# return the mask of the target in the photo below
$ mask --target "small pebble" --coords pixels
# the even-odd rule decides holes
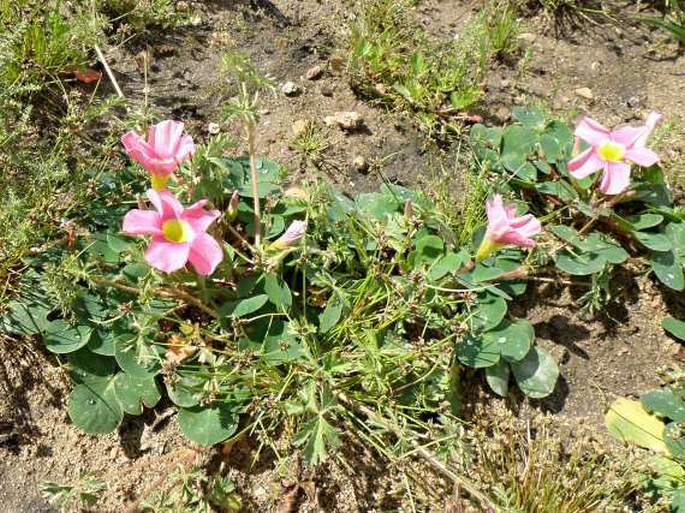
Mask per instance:
[[[294,121],[291,128],[293,136],[297,138],[304,133],[308,129],[311,124],[310,120],[304,119],[299,119]]]
[[[288,81],[281,86],[281,90],[283,94],[289,97],[298,96],[301,92],[301,87],[294,83],[295,82]]]
[[[352,161],[352,166],[356,172],[363,173],[367,173],[369,169],[369,164],[363,156],[359,155],[354,157]]]
[[[218,123],[210,122],[207,126],[207,132],[211,135],[215,135],[219,133],[220,131],[220,126]]]
[[[322,75],[324,70],[322,65],[315,65],[307,70],[306,74],[306,78],[309,80],[315,80],[319,79]]]
[[[324,86],[321,87],[321,94],[324,96],[328,97],[332,97],[334,92],[332,88],[329,86],[324,85]]]
[[[591,89],[587,87],[583,87],[581,88],[575,89],[574,93],[578,96],[588,100],[592,100],[594,99],[594,95]]]
[[[338,126],[344,130],[353,130],[362,125],[363,121],[362,116],[358,113],[354,111],[343,111],[334,113],[334,115],[325,117],[324,119],[324,123],[329,126]]]

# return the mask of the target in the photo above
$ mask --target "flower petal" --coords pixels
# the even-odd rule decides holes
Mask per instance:
[[[520,234],[528,238],[538,234],[541,230],[541,223],[536,217],[531,214],[527,214],[523,216],[515,219],[511,221],[510,226]]]
[[[518,231],[513,229],[504,233],[498,240],[499,243],[505,245],[514,245],[531,248],[536,246],[536,242]]]
[[[189,256],[191,247],[189,243],[178,243],[168,242],[162,238],[154,237],[144,257],[150,266],[164,272],[169,273],[183,268],[187,263]]]
[[[162,235],[161,224],[161,217],[159,213],[155,211],[135,209],[128,212],[124,217],[122,231],[128,234],[135,235]]]
[[[646,140],[646,133],[648,129],[644,126],[638,127],[624,126],[615,130],[611,133],[610,138],[613,141],[621,144],[627,148],[631,148],[637,140],[644,136]]]
[[[126,151],[130,157],[142,165],[146,161],[150,160],[154,156],[154,152],[150,145],[137,133],[134,131],[129,131],[121,137],[121,141]]]
[[[573,134],[593,146],[598,146],[608,138],[610,133],[609,129],[589,117],[585,117],[579,121]]]
[[[661,122],[663,118],[662,114],[655,112],[650,112],[647,117],[645,124],[646,131],[635,141],[634,146],[637,147],[644,147],[649,136],[654,130]]]
[[[180,164],[189,158],[193,154],[195,150],[195,146],[193,140],[191,136],[186,134],[179,141],[175,150],[174,157],[175,161]]]
[[[185,221],[189,222],[194,231],[197,233],[205,232],[215,219],[216,220],[220,215],[220,211],[214,210],[206,211],[200,206],[205,204],[207,200],[202,200],[185,210],[181,217]]]
[[[615,195],[621,193],[629,187],[630,183],[630,165],[622,162],[618,162],[616,163],[607,163],[599,188],[602,193],[609,195]]]
[[[625,156],[626,159],[644,167],[648,167],[653,165],[659,161],[659,158],[657,154],[648,148],[640,147],[636,146],[626,151]]]
[[[153,188],[147,191],[150,201],[161,216],[161,222],[171,218],[180,218],[184,212],[184,208],[177,198],[169,190],[155,191]]]
[[[597,156],[594,148],[590,147],[569,162],[567,165],[570,175],[577,179],[582,179],[598,171],[604,166],[604,162]]]
[[[199,233],[195,239],[190,250],[189,259],[198,274],[205,276],[211,275],[223,258],[223,251],[219,243],[212,237],[205,233]]]
[[[184,123],[172,120],[166,120],[149,127],[148,142],[158,157],[162,159],[173,159],[179,144],[180,139],[183,133]]]

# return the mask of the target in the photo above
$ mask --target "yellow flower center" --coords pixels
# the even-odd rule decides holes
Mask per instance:
[[[166,186],[169,176],[164,176],[151,174],[151,181],[153,189],[158,191],[166,189]]]
[[[625,152],[625,147],[618,143],[612,141],[608,141],[603,143],[598,147],[597,152],[600,158],[605,161],[610,162],[619,162],[623,161]]]
[[[183,243],[187,242],[192,238],[193,232],[190,224],[186,221],[176,219],[172,219],[164,222],[162,227],[162,231],[165,238],[168,241],[176,243]]]

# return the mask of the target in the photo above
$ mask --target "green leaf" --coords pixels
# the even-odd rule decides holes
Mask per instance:
[[[657,226],[661,223],[664,219],[662,215],[649,213],[626,217],[626,219],[630,224],[635,231],[643,230]]]
[[[339,320],[341,316],[343,308],[342,302],[337,294],[333,294],[329,300],[324,310],[319,317],[319,333],[326,333],[332,329]]]
[[[90,379],[100,377],[108,377],[114,375],[116,368],[116,363],[114,359],[110,357],[94,354],[86,347],[81,349],[68,355],[68,366],[70,376],[75,383],[83,383]]]
[[[116,396],[114,377],[97,377],[74,387],[69,399],[68,414],[74,424],[88,434],[108,433],[114,431],[123,419],[123,409]]]
[[[303,455],[308,463],[314,466],[327,460],[328,447],[335,448],[340,445],[340,439],[337,430],[330,424],[329,424],[321,413],[312,420],[306,423],[298,433],[294,436],[293,443],[296,445],[306,444],[304,448]]]
[[[643,232],[635,231],[631,233],[642,245],[654,251],[669,251],[673,249],[671,241],[664,235],[659,233]]]
[[[529,397],[537,399],[546,397],[554,391],[559,374],[559,370],[556,362],[552,356],[544,349],[540,347],[533,347],[524,359],[510,363],[514,376],[520,389]]]
[[[649,413],[644,409],[639,401],[625,398],[618,398],[611,406],[605,417],[605,423],[611,435],[618,440],[635,444],[641,447],[653,450],[660,453],[667,453],[668,450],[663,439],[665,424],[655,416]]]
[[[655,390],[642,395],[640,399],[643,406],[647,411],[662,417],[670,419],[676,422],[685,422],[685,403],[682,398],[675,394],[673,390],[669,388],[663,388],[665,389]]]
[[[486,380],[491,389],[497,394],[502,397],[506,397],[508,390],[508,386],[510,375],[510,366],[505,360],[501,360],[496,364],[486,368]]]
[[[415,250],[411,253],[410,258],[413,267],[418,267],[425,262],[431,264],[442,255],[444,247],[444,243],[442,239],[435,235],[423,235],[415,243]]]
[[[282,169],[279,164],[262,157],[258,157],[255,162],[257,171],[258,197],[264,198],[270,195],[281,192],[281,181],[280,176]],[[239,190],[240,196],[244,198],[253,198],[252,175],[249,168],[249,159],[239,159],[245,170],[245,180],[244,184]]]
[[[578,199],[578,193],[571,185],[564,181],[556,181],[554,182],[539,182],[535,184],[535,188],[541,193],[557,197],[568,202]]]
[[[96,354],[106,356],[115,356],[115,339],[116,333],[113,326],[111,329],[107,330],[100,328],[95,329],[91,335],[87,346],[90,351]]]
[[[685,223],[681,222],[678,223],[674,222],[670,222],[666,227],[664,231],[665,235],[671,240],[674,249],[682,255],[685,255]]]
[[[183,434],[189,438],[192,442],[205,446],[215,445],[227,439],[237,431],[238,425],[238,416],[234,411],[234,406],[228,403],[222,402],[211,407],[204,406],[197,406],[190,408],[180,408],[178,416],[179,426]]]
[[[270,325],[268,335],[263,338],[263,357],[265,362],[272,365],[279,365],[283,363],[296,360],[303,354],[302,346],[297,336],[289,328],[289,323],[280,321],[277,321]]]
[[[355,201],[356,208],[358,212],[378,220],[384,220],[387,215],[400,210],[401,204],[392,194],[372,193],[363,193],[358,195]]]
[[[526,160],[525,156],[515,153],[502,154],[501,162],[504,168],[513,173],[517,177],[528,182],[535,182],[537,175],[537,169],[531,163]]]
[[[668,252],[656,252],[652,254],[652,258],[651,265],[653,270],[660,281],[670,288],[679,291],[685,289],[685,277],[683,273],[683,266],[681,260],[677,258],[674,251]]]
[[[48,350],[54,353],[63,354],[74,352],[88,344],[92,331],[92,327],[85,325],[81,325],[73,326],[61,318],[47,324],[44,337],[44,342]]]
[[[678,320],[671,316],[669,316],[662,320],[662,327],[669,333],[680,340],[685,341],[685,322]]]
[[[578,275],[580,276],[593,274],[601,272],[606,264],[606,259],[595,253],[578,253],[574,254],[565,249],[556,254],[555,261],[556,266],[563,271],[573,275]]]
[[[473,315],[470,318],[472,329],[486,331],[493,328],[499,324],[505,316],[507,309],[507,303],[503,298],[487,293],[480,293],[472,311]]]
[[[115,338],[115,358],[121,369],[132,377],[143,378],[148,378],[157,374],[161,369],[161,359],[160,355],[162,348],[158,346],[146,336],[142,333],[122,333]]]
[[[264,289],[269,299],[269,301],[279,308],[285,309],[290,307],[292,304],[292,297],[291,292],[288,286],[279,274],[273,273],[267,273],[265,277]]]
[[[115,392],[124,412],[133,415],[139,415],[143,413],[143,406],[150,408],[154,407],[161,398],[160,391],[154,377],[138,378],[130,376],[125,373],[119,373],[115,378]]]
[[[456,272],[463,267],[468,259],[468,255],[462,252],[457,253],[449,252],[436,260],[428,272],[428,278],[433,281],[439,280],[451,272]]]
[[[465,275],[465,277],[469,278],[475,283],[490,281],[494,280],[500,277],[504,272],[503,270],[497,267],[491,267],[482,263],[477,265],[474,269]]]
[[[47,318],[51,309],[44,301],[36,302],[32,301],[26,302],[19,300],[15,300],[8,303],[8,312],[0,316],[0,329],[6,332],[27,335],[31,335],[44,332],[49,322]]]
[[[535,337],[533,326],[530,322],[524,319],[519,319],[514,322],[507,320],[502,321],[496,328],[483,334],[483,339],[492,339],[493,342],[499,345],[501,356],[505,359],[511,361],[517,361],[523,359],[528,353],[531,347]]]
[[[500,354],[499,345],[496,340],[491,339],[487,339],[481,336],[477,336],[472,333],[467,333],[458,344],[456,350],[458,358],[461,362],[468,366],[475,368],[484,368],[492,366],[499,362],[500,358]]]
[[[542,112],[534,109],[529,109],[525,107],[517,106],[512,109],[512,117],[522,125],[527,128],[531,128],[539,130],[543,129],[545,125],[545,118]]]
[[[220,309],[220,314],[223,316],[229,316],[242,317],[248,315],[257,311],[265,305],[269,300],[269,296],[266,294],[260,294],[252,297],[225,303]]]
[[[185,374],[176,373],[172,378],[166,382],[166,387],[169,397],[174,404],[179,407],[188,408],[196,406],[200,403],[200,399],[203,395],[203,387],[205,380],[193,374]]]

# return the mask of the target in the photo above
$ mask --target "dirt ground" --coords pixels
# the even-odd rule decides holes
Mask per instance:
[[[378,176],[361,172],[354,159],[385,163],[385,176],[395,183],[420,185],[436,159],[454,163],[456,149],[430,149],[409,117],[376,109],[354,94],[337,62],[345,56],[345,41],[356,12],[354,3],[332,0],[275,0],[276,10],[256,10],[251,3],[216,0],[201,5],[199,24],[167,31],[146,42],[105,52],[127,98],[140,105],[147,101],[166,115],[187,121],[190,132],[198,139],[208,136],[210,123],[219,123],[220,130],[232,133],[233,128],[220,123],[217,85],[228,78],[219,75],[220,46],[230,43],[251,56],[255,64],[282,84],[289,81],[300,87],[298,95],[265,97],[259,135],[259,151],[291,168],[295,181],[302,174],[316,172],[347,191],[371,190],[379,184]],[[673,180],[682,182],[685,159],[685,57],[657,31],[620,22],[582,21],[579,27],[558,30],[542,15],[524,21],[523,50],[518,62],[494,66],[486,83],[487,92],[479,111],[488,122],[507,123],[514,105],[536,105],[573,120],[585,112],[609,125],[642,120],[650,110],[662,111],[670,122],[656,144]],[[98,437],[84,435],[68,422],[65,401],[69,384],[54,360],[29,343],[6,341],[0,347],[0,393],[8,398],[0,404],[0,511],[8,513],[56,511],[40,498],[39,483],[48,480],[67,482],[88,470],[109,485],[95,511],[119,512],[173,466],[186,447],[173,418],[162,405],[140,418],[128,419],[117,433]],[[603,437],[602,417],[605,405],[618,395],[638,394],[658,384],[657,369],[680,362],[683,349],[666,336],[658,323],[667,312],[684,312],[683,297],[662,295],[647,276],[622,279],[622,303],[596,319],[579,312],[573,289],[542,283],[519,308],[534,324],[538,341],[557,356],[563,376],[553,396],[541,402],[509,401],[510,410],[523,419],[548,410],[572,430],[578,425],[590,425],[599,437]],[[294,464],[285,471],[268,462],[250,468],[250,447],[234,449],[228,460],[248,511],[277,511],[292,482],[315,483],[317,498],[308,497],[306,484],[297,499],[303,510],[334,511],[378,511],[398,506],[403,492],[392,471],[350,441],[348,453],[360,463],[354,470],[334,462],[323,472],[314,473]],[[356,111],[363,117],[363,128],[348,133],[332,127],[327,133],[330,145],[317,172],[289,145],[296,120],[319,121],[338,111]],[[417,11],[431,38],[454,39],[479,2],[429,0],[421,3]],[[140,62],[143,49],[152,56],[147,86]],[[306,72],[316,65],[324,68],[321,77],[308,80]],[[445,511],[445,505],[437,502],[435,511]]]

